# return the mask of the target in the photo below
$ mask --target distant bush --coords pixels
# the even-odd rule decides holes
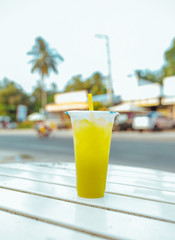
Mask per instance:
[[[18,122],[17,124],[17,128],[23,129],[27,128],[25,129],[34,128],[35,124],[35,122],[27,121],[23,122]]]
[[[94,105],[94,110],[104,111],[108,110],[107,107],[102,104],[102,103],[95,101],[93,105]]]

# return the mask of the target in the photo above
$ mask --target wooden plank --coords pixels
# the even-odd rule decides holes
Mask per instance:
[[[165,182],[171,182],[169,183],[175,182],[175,174],[170,174],[159,171],[154,171],[153,170],[154,174],[150,174],[146,172],[146,173],[142,171],[143,172],[137,172],[129,171],[130,168],[124,168],[124,170],[123,171],[121,166],[119,169],[118,169],[114,167],[114,165],[109,165],[108,174],[108,175],[113,176],[118,176],[132,178],[146,179],[147,180],[148,179],[160,182],[164,181]],[[63,166],[59,164],[49,163],[30,163],[32,164],[27,164],[29,167],[29,165],[38,167],[42,167],[44,172],[53,173],[53,171],[52,168],[56,174],[56,171],[60,173],[63,171],[61,170],[68,170],[70,173],[71,171],[70,175],[74,175],[75,169],[75,164],[69,163],[68,163],[64,166],[63,164]],[[36,170],[38,169],[40,172],[40,170],[41,169],[36,168]],[[31,167],[27,168],[30,169],[30,168]]]
[[[155,189],[139,187],[135,186],[131,186],[119,184],[107,183],[106,192],[108,193],[115,194],[119,194],[125,196],[129,196],[139,198],[147,199],[147,200],[164,202],[172,204],[175,204],[175,192]]]
[[[157,174],[157,172],[163,176],[169,176],[174,177],[175,175],[174,173],[163,171],[153,169],[143,168],[127,166],[123,166],[115,164],[113,164],[109,163],[108,169],[111,170],[113,170],[132,173],[140,173],[148,175],[153,175]],[[31,165],[44,167],[57,168],[68,169],[75,170],[75,162],[32,162],[27,164]]]
[[[75,230],[63,228],[63,227],[53,225],[39,221],[37,221],[34,219],[29,218],[6,212],[2,211],[0,211],[0,239],[3,240],[10,240],[14,239],[19,240],[54,240],[59,239],[60,235],[62,240],[74,239],[77,240],[99,240],[103,238],[96,237],[88,234],[87,234],[75,231]]]
[[[137,178],[145,180],[149,179],[152,180],[158,181],[171,182],[169,183],[175,182],[175,174],[156,170],[152,170],[152,174],[147,173],[147,169],[140,169],[139,167],[137,172],[132,171],[133,167],[126,167],[113,165],[109,165],[108,170],[108,175],[113,176],[119,176],[123,177],[124,176],[130,178]],[[3,164],[3,166],[12,167],[24,168],[27,170],[32,170],[34,165],[35,166],[35,170],[41,171],[41,170],[48,173],[58,173],[60,174],[65,171],[65,173],[69,172],[68,174],[72,176],[73,175],[75,174],[75,163],[70,162],[65,164],[61,163],[54,163],[50,162],[46,163],[35,163],[31,162],[33,163],[19,164],[21,163],[13,164],[14,163],[8,164]]]
[[[106,190],[107,193],[117,194],[127,196],[146,199],[148,200],[165,202],[168,203],[175,204],[175,192],[164,191],[162,190],[152,189],[134,186],[125,185],[116,183],[107,183]],[[50,183],[67,186],[76,187],[76,182],[75,178],[66,176],[51,175],[46,173],[32,172],[24,170],[8,168],[0,168],[0,175],[3,176],[11,176],[19,178]]]
[[[40,195],[47,197],[52,197],[52,198],[70,202],[74,202],[78,204],[88,205],[91,206],[98,207],[102,209],[106,208],[112,211],[117,211],[145,217],[150,218],[166,221],[175,222],[175,205],[171,204],[167,204],[160,202],[148,201],[148,200],[129,197],[125,197],[123,196],[110,194],[106,193],[104,198],[96,199],[87,199],[78,197],[75,188],[50,184],[47,183],[35,182],[28,180],[21,179],[17,179],[13,177],[6,177],[0,176],[0,187],[15,190],[21,191],[33,194]]]
[[[107,179],[108,183],[117,183],[124,184],[130,186],[145,187],[143,188],[156,189],[166,191],[170,191],[175,192],[175,184],[173,183],[165,182],[161,182],[148,179],[132,178],[131,178],[124,176],[114,176],[108,175]],[[72,170],[56,169],[40,167],[26,164],[5,164],[7,165],[2,164],[0,167],[0,168],[3,171],[4,168],[7,168],[26,170],[30,172],[39,172],[46,173],[52,175],[66,176],[75,178],[75,172]]]
[[[109,165],[111,170],[116,170],[125,172],[140,173],[148,175],[153,175],[157,174],[158,171],[162,176],[170,176],[174,177],[174,173],[169,172],[165,171],[162,171],[154,169],[143,168],[128,166],[123,166],[115,164],[115,165],[113,164],[111,164]]]
[[[129,173],[138,175],[136,173],[148,176],[148,178],[158,174],[159,175],[163,177],[171,177],[175,178],[175,174],[170,172],[163,171],[157,170],[152,169],[135,167],[127,166],[123,166],[115,164],[109,164],[108,169],[110,173],[114,171],[119,172],[123,172],[123,174],[127,174]],[[58,168],[71,170],[75,170],[75,163],[73,162],[32,162],[26,164],[31,165],[45,167],[54,168],[54,169]]]
[[[29,164],[23,164],[19,163],[15,164],[9,163],[11,164],[1,164],[0,167],[9,168],[19,169],[23,170],[23,169],[25,170],[37,172],[41,172],[51,174],[55,174],[68,176],[75,177],[75,171],[72,169],[59,169],[43,167],[38,166]]]
[[[125,176],[129,178],[137,178],[144,179],[142,180],[148,179],[160,182],[165,181],[163,182],[168,182],[172,183],[173,181],[175,184],[175,174],[170,176],[166,176],[159,171],[158,171],[153,175],[141,173],[136,173],[127,171],[113,170],[109,170],[109,175],[114,176]]]
[[[143,187],[144,188],[154,189],[166,191],[170,191],[175,192],[175,185],[174,183],[164,182],[156,182],[152,180],[146,179],[132,178],[117,176],[108,176],[107,181],[111,183],[119,183],[131,186]]]
[[[124,214],[103,209],[96,208],[73,203],[56,200],[33,195],[4,189],[0,189],[0,209],[9,211],[15,213],[19,215],[23,215],[29,218],[36,218],[40,220],[38,221],[46,222],[60,226],[63,226],[67,228],[74,229],[81,232],[82,231],[88,232],[92,234],[110,239],[115,239],[117,238],[141,240],[148,239],[170,239],[172,240],[172,236],[175,236],[175,224],[160,221],[156,221],[151,219],[134,216],[128,214]]]
[[[61,184],[65,185],[74,186],[76,185],[76,179],[74,175],[74,177],[70,176],[64,176],[56,174],[52,174],[40,172],[25,170],[26,169],[8,168],[4,168],[0,167],[0,175],[4,175],[11,176],[19,177],[21,178],[34,180],[46,182],[57,184]]]

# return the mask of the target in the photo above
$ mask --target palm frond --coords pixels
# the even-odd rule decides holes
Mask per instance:
[[[50,55],[54,58],[58,58],[62,61],[64,61],[64,58],[57,52],[50,52]]]
[[[41,76],[44,77],[45,75],[49,75],[52,71],[57,74],[58,72],[58,67],[57,67],[59,63],[60,62],[64,61],[64,59],[55,49],[51,49],[43,38],[39,37],[35,39],[35,44],[32,49],[32,50],[27,53],[29,55],[33,55],[34,58],[28,62],[32,64],[32,68],[31,71],[32,73],[36,71],[38,71]]]

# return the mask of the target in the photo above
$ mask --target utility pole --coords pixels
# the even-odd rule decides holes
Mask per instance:
[[[99,38],[103,39],[101,38],[105,39],[106,43],[107,59],[108,70],[107,81],[107,88],[108,102],[109,104],[113,103],[112,93],[113,95],[112,88],[112,79],[111,64],[110,48],[110,40],[108,35],[102,34],[96,34],[95,37]]]

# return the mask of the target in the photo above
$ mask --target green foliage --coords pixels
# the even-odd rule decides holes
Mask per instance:
[[[166,63],[164,67],[163,68],[164,72],[164,76],[167,77],[167,76],[171,76],[175,75],[175,38],[172,43],[172,46],[166,51],[164,56],[165,56]]]
[[[19,122],[17,125],[17,128],[23,129],[30,128],[28,129],[33,128],[34,128],[35,124],[35,122],[27,121],[23,122]]]
[[[47,93],[47,103],[53,103],[54,101],[54,96],[58,91],[58,89],[56,83],[52,82],[51,84],[51,88]]]
[[[98,110],[103,111],[107,110],[107,107],[102,104],[101,103],[96,101],[96,102],[93,103],[94,106],[94,110]]]
[[[135,72],[138,79],[142,79],[146,80],[150,82],[157,83],[161,85],[163,84],[164,72],[161,70],[156,71],[144,70],[138,70]]]
[[[175,38],[172,43],[172,46],[167,50],[166,50],[164,55],[165,59],[165,64],[160,68],[161,69],[157,71],[143,70],[137,70],[136,73],[137,77],[151,82],[157,83],[161,85],[163,85],[163,79],[166,77],[175,75]]]
[[[29,55],[33,55],[33,59],[29,62],[33,65],[32,66],[31,72],[37,72],[40,74],[42,81],[42,96],[41,94],[42,102],[42,108],[45,109],[45,106],[47,102],[47,98],[46,93],[44,89],[44,78],[45,76],[49,76],[50,72],[58,73],[58,63],[64,61],[63,57],[54,49],[51,49],[48,44],[42,37],[38,37],[35,41],[35,44],[30,52],[26,53]]]
[[[29,55],[33,55],[34,58],[29,62],[32,64],[32,70],[31,68],[32,73],[36,71],[40,74],[43,79],[45,77],[43,76],[48,76],[50,73],[52,71],[56,73],[58,73],[58,71],[57,66],[59,61],[64,61],[63,57],[59,54],[57,53],[55,49],[51,49],[48,44],[42,37],[38,37],[35,41],[35,44],[30,52],[26,53]]]
[[[34,88],[32,93],[30,97],[30,106],[31,112],[39,112],[39,111],[41,108],[41,97],[42,87],[40,82],[39,83],[39,80]]]
[[[73,77],[67,84],[65,88],[65,92],[80,90],[84,89],[84,84],[82,78],[82,76],[80,75],[76,75],[78,76]]]
[[[16,121],[16,110],[18,105],[23,104],[27,106],[28,110],[28,114],[35,112],[39,112],[41,108],[41,94],[42,90],[41,83],[42,82],[38,81],[31,94],[26,94],[24,90],[21,87],[21,86],[10,80],[6,78],[1,81],[0,82],[0,115],[7,116],[11,117],[12,121]],[[53,83],[52,82],[50,91],[48,91],[48,103],[52,103],[54,99],[54,95],[57,91],[57,87],[55,83]]]
[[[0,81],[0,115],[6,115],[11,117],[12,121],[16,121],[16,110],[18,105],[23,104],[27,106],[28,110],[28,114],[35,112],[39,112],[41,108],[41,100],[42,86],[41,81],[38,81],[31,94],[26,94],[22,87],[9,79],[6,78]],[[66,87],[66,91],[72,91],[85,89],[90,92],[94,95],[102,94],[106,92],[106,90],[104,82],[104,78],[101,73],[95,73],[89,78],[84,81],[80,75],[73,78],[69,82]],[[56,83],[52,83],[49,91],[47,91],[47,102],[50,103],[54,102],[54,96],[58,91]],[[27,127],[27,128],[32,126],[32,123],[28,122],[19,123],[18,127],[23,128]],[[102,104],[98,102],[94,102],[94,108],[100,110],[105,110]],[[69,123],[66,124],[69,126]]]
[[[13,121],[14,119],[15,121],[16,109],[19,104],[23,104],[28,105],[29,101],[29,97],[19,85],[12,81],[11,81],[5,77],[1,82],[0,80],[0,115],[7,115],[11,117]]]
[[[105,94],[106,92],[106,88],[104,82],[104,78],[101,73],[95,72],[91,77],[84,80],[83,80],[81,75],[78,75],[72,78],[67,84],[65,88],[65,92],[80,90],[86,90],[94,95]]]

